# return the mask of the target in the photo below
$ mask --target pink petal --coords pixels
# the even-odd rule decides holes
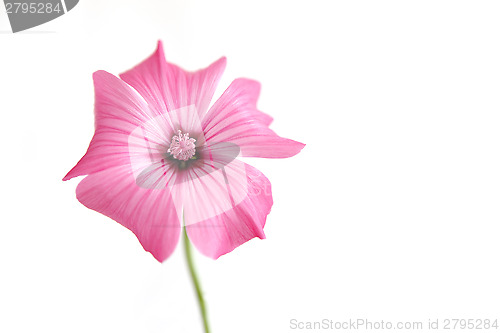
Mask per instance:
[[[255,111],[253,115],[253,116],[257,122],[258,121],[263,124],[263,125],[268,126],[272,123],[273,119],[271,116],[263,112],[256,110]]]
[[[120,75],[120,77],[138,91],[152,108],[159,114],[192,105],[194,105],[200,114],[204,114],[207,110],[217,86],[219,80],[225,68],[226,62],[226,58],[223,57],[205,69],[199,70],[195,72],[188,72],[173,64],[166,62],[161,41],[159,41],[157,49],[153,55],[132,69]]]
[[[95,133],[86,153],[77,164],[62,180],[67,180],[77,176],[93,173],[118,166],[128,164],[130,159],[129,136],[137,127],[143,126],[141,134],[149,138],[149,143],[156,143],[160,144],[163,139],[161,132],[156,123],[144,126],[153,115],[146,103],[136,92],[125,83],[116,77],[104,71],[99,71],[93,74],[95,89]],[[143,158],[147,158],[150,152],[149,147],[143,146],[135,147],[134,154]]]
[[[305,145],[301,143],[288,139],[280,137],[267,127],[273,119],[256,109],[256,105],[260,90],[260,84],[256,81],[245,79],[238,79],[233,81],[223,94],[210,109],[202,121],[202,124],[207,142],[230,142],[236,144],[241,148],[242,156],[249,157],[282,158],[289,157],[296,155]]]
[[[179,238],[180,230],[180,221],[173,203],[170,192],[166,189],[147,189],[137,186],[135,178],[131,172],[131,167],[117,167],[89,175],[80,182],[76,191],[78,200],[84,205],[113,219],[132,231],[137,237],[146,251],[151,252],[156,259],[161,262],[168,258],[174,250]]]
[[[173,129],[177,129],[195,139],[196,150],[202,151],[205,145],[205,141],[200,121],[195,107],[193,105],[171,111],[151,119],[147,122],[138,127],[130,133],[128,142],[129,146],[130,162],[137,183],[140,187],[149,188],[164,188],[185,181],[183,176],[187,172],[183,172],[172,164],[171,157],[167,151],[169,147],[172,136],[177,133]],[[157,129],[155,133],[160,132],[163,139],[150,140],[149,134],[153,128]],[[148,155],[143,152],[148,151]],[[151,129],[145,131],[145,128]]]
[[[215,216],[193,224],[185,225],[190,239],[198,250],[207,256],[215,259],[233,250],[242,244],[255,237],[265,238],[263,230],[267,216],[270,212],[273,203],[271,191],[271,185],[268,179],[260,172],[256,169],[244,163],[243,173],[237,174],[243,170],[237,170],[231,165],[225,166],[229,185],[233,182],[241,183],[240,179],[245,178],[245,196],[238,202],[233,202],[232,207]],[[204,193],[203,183],[199,183],[195,185],[195,191],[200,188]],[[235,185],[231,189],[239,187]],[[194,206],[190,209],[196,209]]]

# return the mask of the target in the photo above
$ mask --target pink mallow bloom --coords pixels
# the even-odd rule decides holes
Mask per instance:
[[[95,88],[95,132],[86,153],[63,179],[67,180],[77,176],[88,175],[77,185],[76,196],[82,204],[113,219],[132,231],[145,249],[161,262],[169,257],[177,245],[183,223],[190,240],[197,249],[207,256],[216,259],[255,237],[265,238],[263,228],[273,203],[270,181],[260,172],[236,157],[284,158],[294,156],[303,148],[304,144],[278,136],[269,128],[272,118],[258,110],[256,105],[260,89],[259,82],[242,78],[234,80],[218,100],[209,108],[210,102],[226,64],[223,57],[205,69],[188,72],[171,63],[166,62],[161,41],[155,53],[137,66],[117,77],[104,71],[97,71],[93,76]]]

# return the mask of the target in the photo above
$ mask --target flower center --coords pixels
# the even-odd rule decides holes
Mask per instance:
[[[182,161],[186,161],[192,158],[195,154],[195,144],[196,140],[189,137],[189,133],[183,134],[181,130],[178,130],[177,135],[172,136],[171,144],[167,152],[171,154],[174,158]]]

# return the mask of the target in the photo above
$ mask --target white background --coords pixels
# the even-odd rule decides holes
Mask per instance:
[[[196,255],[214,333],[292,332],[290,319],[304,321],[361,319],[396,321],[456,318],[500,318],[500,210],[500,3],[496,1],[247,1],[83,0],[65,16],[23,33],[11,34],[6,14],[0,12],[0,152],[1,156],[0,259],[0,332],[202,332],[200,317],[180,246],[162,266],[144,251],[134,235],[114,221],[82,206],[73,194],[79,179],[60,181],[84,153],[93,133],[93,72],[101,68],[117,75],[142,61],[154,51],[158,39],[163,39],[167,59],[191,71],[203,67],[225,54],[229,61],[218,94],[236,77],[250,77],[263,83],[259,108],[276,118],[271,128],[279,134],[308,144],[300,154],[287,160],[250,160],[272,180],[275,203],[265,229],[267,240],[253,240],[216,261]]]

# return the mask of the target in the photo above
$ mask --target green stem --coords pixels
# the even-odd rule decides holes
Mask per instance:
[[[210,333],[208,322],[207,312],[205,303],[201,289],[200,283],[194,266],[192,255],[192,251],[191,244],[187,235],[186,229],[184,226],[184,245],[186,257],[192,281],[195,288],[202,317],[203,318],[203,322],[205,333]]]

